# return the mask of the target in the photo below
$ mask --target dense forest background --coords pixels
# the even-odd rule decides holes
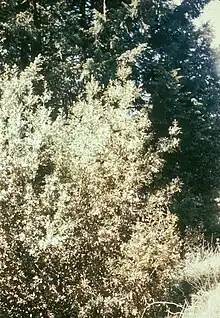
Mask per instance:
[[[192,290],[192,286],[184,280],[176,282],[180,269],[187,256],[205,244],[216,246],[220,233],[218,198],[220,183],[220,125],[219,121],[220,81],[217,66],[217,51],[211,49],[212,32],[207,24],[196,30],[193,21],[210,1],[206,0],[183,0],[179,6],[168,0],[43,0],[0,0],[0,218],[1,259],[0,264],[0,317],[166,317],[170,311],[176,312]]]

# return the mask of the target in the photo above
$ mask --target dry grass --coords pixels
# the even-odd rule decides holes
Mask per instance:
[[[181,316],[183,318],[219,318],[220,316],[220,284],[218,284],[214,289],[207,291],[200,291],[197,295],[193,295],[192,300],[192,305],[185,309]]]
[[[201,289],[206,291],[211,289],[215,287],[219,283],[220,279],[220,256],[219,249],[207,248],[203,247],[197,252],[187,256],[185,263],[184,269],[182,274],[185,281],[186,281],[191,285],[197,290],[201,290]]]
[[[188,255],[185,261],[184,268],[180,276],[180,280],[185,281],[193,288],[193,293],[191,296],[191,303],[189,304],[186,303],[182,311],[177,314],[167,316],[169,317],[182,318],[220,318],[220,255],[219,248],[207,248],[203,247],[195,253]]]

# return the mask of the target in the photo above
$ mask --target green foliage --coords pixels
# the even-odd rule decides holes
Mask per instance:
[[[123,63],[119,61],[118,76],[104,89],[93,79],[87,82],[83,94],[73,106],[68,121],[61,114],[52,122],[47,106],[50,97],[45,84],[44,95],[36,95],[35,87],[43,82],[38,59],[21,74],[14,68],[10,71],[7,67],[1,77],[0,125],[1,168],[0,173],[0,209],[1,255],[0,278],[1,283],[0,300],[0,313],[5,317],[23,317],[52,315],[56,317],[139,317],[151,311],[151,317],[158,314],[151,310],[150,304],[153,300],[165,297],[174,268],[179,261],[180,244],[177,227],[177,219],[169,211],[169,202],[174,194],[179,188],[178,180],[170,180],[166,187],[150,192],[151,185],[163,166],[162,153],[177,148],[179,129],[175,126],[170,128],[170,137],[159,140],[156,151],[151,146],[150,122],[145,110],[138,112],[133,109],[140,92],[133,81],[126,79]]]

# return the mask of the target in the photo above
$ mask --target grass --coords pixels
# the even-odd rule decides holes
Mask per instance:
[[[192,296],[192,301],[191,305],[186,308],[179,317],[186,318],[219,318],[220,316],[220,284],[218,284],[214,289],[207,291],[199,291],[198,294]]]
[[[190,296],[190,303],[186,303],[184,307],[181,312],[173,314],[171,312],[167,317],[184,318],[220,318],[220,251],[219,247],[214,249],[212,248],[207,248],[203,247],[195,253],[189,254],[184,261],[184,265],[179,278],[179,281],[184,281],[192,287],[192,293]]]

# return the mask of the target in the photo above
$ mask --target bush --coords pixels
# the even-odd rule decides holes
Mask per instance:
[[[176,224],[178,219],[169,212],[169,203],[173,193],[179,190],[178,180],[173,180],[164,188],[153,190],[152,184],[163,167],[162,153],[176,148],[178,142],[177,135],[179,130],[175,122],[170,129],[170,139],[160,139],[156,150],[151,148],[150,143],[152,136],[150,124],[146,109],[138,112],[134,110],[135,102],[140,92],[133,82],[123,77],[122,67],[105,90],[92,79],[86,83],[84,92],[73,106],[69,118],[65,120],[61,114],[52,121],[47,105],[50,95],[47,91],[45,81],[39,74],[40,63],[38,59],[19,75],[15,68],[10,71],[7,67],[1,77],[0,124],[0,209],[1,255],[0,278],[1,283],[0,298],[0,307],[1,317],[99,317],[143,317],[144,314],[158,317],[149,305],[155,300],[163,299],[167,292],[174,268],[179,261],[180,243]],[[45,87],[44,93],[37,96],[38,86]]]

